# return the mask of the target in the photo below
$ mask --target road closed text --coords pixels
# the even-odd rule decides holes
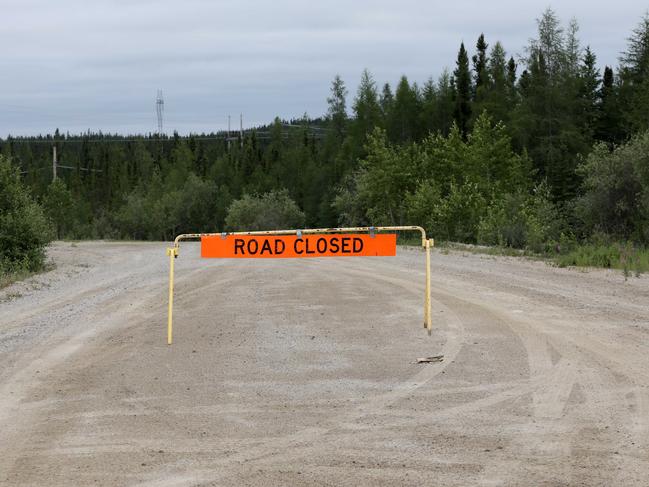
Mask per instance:
[[[201,256],[205,258],[294,258],[317,257],[370,256],[396,256],[396,234],[378,234],[373,236],[364,234],[340,234],[338,235],[304,235],[300,237],[294,235],[284,236],[240,236],[234,235],[201,237]]]

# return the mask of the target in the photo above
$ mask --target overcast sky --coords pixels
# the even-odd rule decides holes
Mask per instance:
[[[207,132],[225,128],[230,113],[235,126],[242,112],[245,127],[267,122],[278,116],[285,118],[323,115],[331,79],[339,72],[349,87],[349,106],[363,68],[369,68],[380,86],[387,81],[394,85],[401,74],[421,83],[431,76],[437,77],[445,66],[452,68],[460,41],[465,41],[472,53],[476,38],[483,31],[490,45],[500,39],[508,53],[519,57],[535,31],[537,17],[550,5],[547,1],[495,0],[491,1],[465,0],[445,1],[381,0],[361,1],[325,0],[320,2],[285,0],[261,1],[153,0],[0,0],[0,137],[53,132],[54,128],[75,133],[87,130],[126,133],[144,133],[156,130],[155,99],[157,89],[163,89],[165,104],[164,126],[166,132]],[[598,57],[599,65],[615,65],[630,33],[648,7],[639,0],[619,0],[601,3],[590,0],[563,0],[551,5],[565,24],[573,16],[579,21],[582,45],[589,44]]]

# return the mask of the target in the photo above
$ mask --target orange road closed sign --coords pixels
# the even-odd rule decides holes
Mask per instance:
[[[205,236],[201,238],[201,257],[206,258],[293,258],[326,257],[379,256],[396,256],[396,234],[378,234],[374,235],[360,234],[338,234],[336,235],[242,236],[233,235],[217,236]]]

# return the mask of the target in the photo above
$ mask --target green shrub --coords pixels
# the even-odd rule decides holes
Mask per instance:
[[[5,157],[0,156],[0,273],[14,273],[24,271],[37,271],[43,268],[45,257],[45,247],[51,240],[53,233],[50,223],[45,216],[41,207],[33,199],[22,183],[18,172]]]
[[[117,213],[115,220],[120,233],[125,237],[134,239],[165,240],[173,239],[178,233],[212,232],[216,230],[217,220],[224,218],[222,204],[225,197],[229,203],[230,196],[226,191],[218,192],[214,181],[204,181],[191,172],[179,189],[169,189],[165,187],[159,174],[155,173],[148,184],[142,185],[135,191],[128,195],[124,204]]]
[[[603,232],[617,239],[632,239],[639,242],[648,242],[649,235],[649,130],[632,138],[626,143],[611,150],[604,144],[597,144],[584,163],[579,166],[578,172],[583,179],[583,195],[576,200],[575,212],[580,222],[583,234],[590,235],[596,232]]]
[[[246,195],[240,199],[233,202],[228,209],[225,224],[228,231],[250,231],[300,228],[304,226],[305,215],[290,197],[287,190],[281,190],[267,193],[260,196]]]
[[[618,243],[591,243],[578,245],[564,254],[557,256],[555,260],[559,266],[564,267],[568,266],[585,267],[597,267],[615,269],[621,269],[627,277],[633,271],[637,276],[641,273],[649,271],[649,249],[634,246],[628,242],[624,244]]]
[[[72,195],[63,181],[59,178],[52,182],[48,187],[42,201],[43,207],[46,215],[52,223],[57,240],[63,238],[70,234],[75,221],[74,206]]]
[[[424,225],[428,232],[440,241],[452,241],[468,243],[475,243],[477,226],[485,211],[486,202],[476,184],[470,183],[459,185],[451,183],[448,194],[444,197],[440,197],[440,189],[431,179],[422,183],[414,193],[406,197],[409,220]]]
[[[520,192],[511,194],[505,194],[492,202],[478,226],[478,242],[482,244],[503,246],[530,250],[534,252],[546,252],[549,247],[565,238],[565,234],[562,233],[565,228],[565,223],[558,210],[551,200],[548,187],[544,184],[537,186],[531,195]]]
[[[527,197],[520,193],[515,194],[507,194],[498,200],[493,202],[488,208],[486,214],[478,226],[478,243],[488,245],[497,245],[505,247],[524,248],[527,242],[527,222],[525,216],[524,208]]]

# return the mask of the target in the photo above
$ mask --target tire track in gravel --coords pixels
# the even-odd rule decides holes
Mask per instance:
[[[471,322],[475,322],[477,317],[484,316],[486,310],[468,301],[462,300],[433,287],[433,308],[444,313],[445,328],[440,329],[438,322],[434,329],[436,333],[443,331],[445,338],[441,353],[444,357],[444,363],[427,365],[420,372],[400,382],[392,391],[366,399],[353,411],[346,412],[328,419],[329,426],[304,429],[290,435],[270,438],[265,441],[257,443],[242,453],[230,456],[214,463],[222,469],[233,463],[252,462],[256,465],[266,465],[285,462],[295,458],[296,454],[302,457],[309,455],[317,455],[322,447],[317,444],[319,439],[334,433],[338,436],[354,435],[357,430],[366,428],[358,425],[358,421],[369,416],[385,414],[387,408],[424,387],[454,361],[463,345],[466,337],[465,322],[460,316],[469,317]],[[498,404],[531,393],[544,386],[549,379],[544,374],[531,382],[516,384],[499,393],[490,394],[485,398],[469,402],[457,407],[453,407],[431,413],[430,419],[438,421]],[[334,263],[317,263],[321,266],[328,264],[339,274],[370,280],[376,280],[399,287],[417,295],[423,295],[423,284],[399,277],[387,276],[376,270],[366,270],[347,266],[340,268]],[[176,477],[173,485],[192,485],[199,477],[201,482],[213,482],[227,480],[231,474],[224,469],[218,476],[205,472],[197,477],[195,471],[183,481],[183,477]],[[268,445],[272,445],[273,449],[281,453],[268,454]],[[544,354],[536,354],[544,357],[543,363],[549,363]],[[461,310],[459,316],[453,309]]]
[[[445,328],[435,330],[444,333],[445,339],[440,352],[444,357],[444,362],[426,365],[421,371],[403,380],[389,392],[371,397],[359,402],[353,410],[344,412],[327,419],[327,424],[316,428],[307,428],[285,436],[268,438],[263,441],[257,441],[254,446],[246,448],[244,452],[228,456],[215,463],[223,469],[233,463],[249,462],[264,463],[288,461],[296,456],[296,450],[303,452],[310,449],[316,451],[319,447],[314,445],[327,435],[341,428],[348,431],[357,429],[356,423],[367,416],[384,413],[387,407],[425,386],[445,369],[454,360],[462,346],[464,333],[462,322],[454,312],[439,301],[434,300],[435,309],[445,311]],[[188,476],[176,475],[168,485],[175,487],[194,485],[198,482],[213,482],[226,479],[232,474],[222,469],[219,475],[206,472],[194,472]],[[423,294],[423,285],[414,284],[404,280],[397,280],[372,273],[365,274],[346,268],[336,268],[337,273],[352,276],[362,276],[368,279],[395,284],[407,291],[419,295]],[[156,481],[146,481],[137,485],[143,487],[154,485]],[[268,454],[270,444],[274,450],[282,453]]]
[[[441,352],[445,358],[444,364],[431,364],[413,376],[404,380],[390,392],[369,398],[354,411],[344,413],[331,418],[327,423],[334,423],[331,427],[309,428],[290,435],[270,438],[265,442],[258,443],[243,453],[230,456],[214,463],[223,469],[232,463],[253,462],[257,465],[279,463],[295,457],[297,449],[300,456],[317,455],[320,448],[316,443],[318,439],[333,432],[353,435],[359,428],[357,422],[365,417],[383,414],[387,408],[425,386],[453,362],[462,347],[466,337],[465,322],[475,323],[491,313],[481,306],[453,295],[433,285],[432,290],[434,309],[445,312],[446,328],[444,332],[446,338]],[[534,371],[534,378],[485,397],[431,413],[430,419],[438,421],[497,405],[503,402],[543,391],[556,390],[551,386],[558,373],[567,377],[571,375],[562,364],[558,367],[552,366],[545,340],[536,333],[527,333],[521,337]],[[399,277],[387,276],[377,270],[369,270],[351,265],[339,269],[334,263],[320,263],[320,266],[328,264],[340,274],[371,280],[376,280],[397,286],[411,293],[423,295],[423,284]],[[199,477],[201,482],[213,482],[228,479],[231,474],[224,470],[217,476],[205,474]],[[183,483],[182,477],[176,478],[174,485],[192,485],[198,478],[193,474]],[[268,454],[268,444],[281,453]],[[553,409],[563,409],[565,402],[553,405]],[[573,383],[568,380],[568,384],[560,391],[571,389]],[[567,399],[565,392],[551,396]],[[546,397],[540,403],[545,404],[552,398]],[[434,323],[435,333],[441,331]],[[499,321],[492,316],[490,321]],[[456,314],[453,309],[458,310],[460,315]]]

